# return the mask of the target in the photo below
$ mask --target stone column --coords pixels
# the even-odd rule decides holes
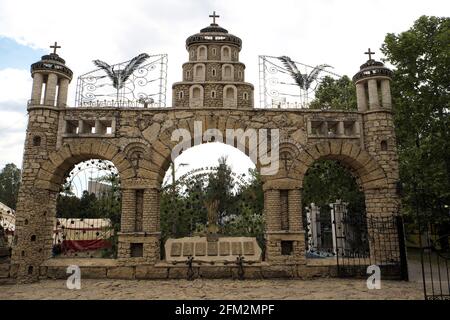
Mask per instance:
[[[32,94],[31,96],[32,104],[40,104],[42,91],[43,79],[43,75],[40,73],[34,73],[33,78]]]
[[[339,121],[338,123],[337,130],[337,135],[339,136],[343,136],[345,133],[344,127],[344,123],[343,121]]]
[[[388,79],[384,79],[382,80],[381,81],[381,91],[382,105],[384,108],[391,109],[392,107],[392,103],[390,87],[390,82]]]
[[[155,188],[149,189],[144,189],[144,195],[143,222],[143,232],[149,233],[146,237],[144,245],[144,258],[147,262],[154,263],[158,262],[160,259],[160,217],[159,190]]]
[[[60,80],[58,93],[57,106],[60,107],[65,107],[67,102],[68,90],[69,84],[69,80],[65,78],[63,78]]]
[[[133,189],[122,189],[122,204],[121,227],[121,232],[125,233],[134,232],[135,225],[136,207],[136,191]]]
[[[159,191],[155,188],[150,189],[145,189],[144,194],[144,199],[143,222],[143,232],[154,233],[160,231],[160,222],[159,215],[160,217],[159,196]]]
[[[357,99],[358,111],[367,111],[367,99],[365,87],[364,83],[360,82],[361,83],[356,84],[356,91]]]
[[[288,202],[289,224],[289,231],[294,232],[303,231],[302,215],[302,211],[301,202],[302,202],[301,195],[301,189],[293,189],[288,191]]]
[[[45,99],[44,104],[47,105],[54,106],[56,97],[56,90],[58,79],[56,74],[52,73],[51,72],[48,76],[45,93]]]
[[[264,208],[265,212],[266,232],[277,231],[281,230],[280,207],[280,191],[272,189],[265,191],[265,198],[264,196],[265,203]]]
[[[369,109],[372,110],[378,109],[380,106],[378,94],[377,80],[375,79],[369,79],[368,81],[369,101]]]

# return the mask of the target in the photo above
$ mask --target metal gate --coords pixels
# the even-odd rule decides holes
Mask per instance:
[[[351,215],[341,210],[335,205],[332,211],[332,218],[334,245],[336,254],[337,272],[339,277],[367,277],[367,266],[374,265],[380,267],[382,279],[390,279],[407,280],[408,276],[403,224],[401,216],[379,216]]]
[[[436,225],[430,223],[425,226],[423,231],[419,233],[421,266],[424,295],[426,300],[450,300],[450,287],[449,266],[450,252],[449,247],[450,239],[450,235],[439,235]]]

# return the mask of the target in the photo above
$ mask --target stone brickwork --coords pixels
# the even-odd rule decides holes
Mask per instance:
[[[220,108],[225,107],[237,109],[253,108],[253,85],[249,83],[244,82],[245,77],[244,73],[245,65],[238,60],[239,52],[241,49],[241,40],[237,37],[228,33],[228,31],[216,24],[213,24],[201,30],[201,32],[190,37],[186,41],[186,48],[189,54],[189,62],[183,64],[183,82],[173,83],[173,106],[179,108]]]
[[[217,25],[212,25],[185,40],[190,62],[183,65],[183,81],[173,85],[173,108],[66,107],[67,87],[72,75],[62,58],[55,54],[46,56],[32,67],[33,82],[32,97],[28,106],[29,119],[25,143],[22,180],[17,207],[16,237],[12,257],[11,274],[21,281],[35,281],[41,276],[49,276],[61,267],[52,267],[52,223],[56,209],[56,199],[65,177],[76,164],[93,158],[109,160],[117,167],[121,179],[122,197],[121,231],[119,235],[118,257],[110,267],[90,265],[86,268],[93,277],[132,278],[174,278],[186,276],[186,268],[161,266],[160,249],[159,193],[163,178],[170,165],[172,151],[177,142],[170,140],[175,129],[184,129],[195,137],[195,123],[201,121],[201,130],[217,129],[224,133],[229,129],[255,130],[262,129],[280,129],[280,152],[279,169],[276,174],[263,176],[265,232],[266,243],[265,260],[252,267],[265,277],[295,274],[302,278],[304,272],[314,275],[313,267],[306,267],[304,230],[301,204],[304,175],[314,162],[323,159],[335,159],[352,171],[365,194],[367,214],[397,215],[399,207],[396,185],[398,178],[398,162],[389,91],[389,73],[383,65],[369,60],[355,76],[358,104],[358,111],[336,111],[301,109],[253,109],[253,85],[244,82],[244,65],[238,61],[242,41]],[[205,276],[228,276],[235,272],[235,267],[203,266],[200,272]],[[223,95],[229,87],[235,94],[231,100]],[[377,253],[377,243],[371,243],[371,252]],[[47,90],[41,98],[42,87],[45,82]],[[257,159],[256,166],[259,171],[263,165]],[[248,154],[252,149],[248,146],[242,151]],[[200,94],[192,100],[191,93]],[[230,78],[223,79],[225,71]]]

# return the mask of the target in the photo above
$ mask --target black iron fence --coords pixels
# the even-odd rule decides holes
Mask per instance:
[[[425,300],[450,300],[450,287],[449,266],[450,252],[449,248],[450,238],[450,234],[440,235],[435,224],[427,223],[422,225],[422,231],[419,235],[421,268],[424,294]]]

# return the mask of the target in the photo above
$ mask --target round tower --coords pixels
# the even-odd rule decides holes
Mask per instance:
[[[50,238],[53,232],[53,226],[54,220],[51,213],[56,211],[55,205],[58,190],[51,191],[36,188],[35,183],[38,173],[43,163],[49,159],[49,154],[57,149],[57,141],[60,134],[61,122],[66,104],[69,84],[72,78],[72,71],[66,66],[64,60],[56,53],[56,49],[60,47],[55,42],[53,53],[42,56],[41,60],[31,65],[31,73],[33,80],[31,99],[28,103],[28,121],[22,166],[22,178],[18,198],[18,203],[16,213],[16,224],[15,243],[12,255],[12,276],[16,275],[21,281],[34,280],[39,277],[39,265],[46,259],[50,258],[52,250]]]
[[[360,111],[362,116],[364,147],[377,161],[382,167],[386,175],[389,189],[371,190],[366,191],[366,204],[368,213],[391,214],[398,214],[399,205],[398,196],[396,190],[399,177],[398,168],[398,159],[396,147],[396,140],[393,116],[390,83],[392,79],[393,72],[384,66],[382,62],[376,61],[370,56],[374,53],[369,50],[366,54],[369,54],[369,60],[360,66],[360,71],[354,75],[353,80],[356,86],[358,111]],[[380,198],[384,198],[383,203],[378,202]],[[375,178],[369,175],[365,179]],[[386,201],[386,199],[391,199],[391,201]]]
[[[31,74],[33,79],[33,83],[31,99],[29,102],[29,106],[41,105],[59,107],[65,107],[67,101],[68,87],[74,73],[65,65],[65,60],[60,57],[56,52],[56,48],[59,48],[55,42],[55,46],[50,46],[55,49],[54,52],[47,55],[42,56],[41,60],[31,65]]]
[[[358,110],[363,112],[368,110],[391,109],[392,107],[390,86],[390,82],[392,79],[392,71],[384,66],[384,64],[371,58],[372,53],[370,49],[365,53],[369,55],[369,60],[360,66],[360,71],[354,75],[353,80],[356,86]]]
[[[214,14],[209,17],[213,17],[213,23],[186,39],[186,48],[189,53],[189,61],[183,64],[182,82],[173,83],[173,106],[184,108],[253,108],[253,96],[254,88],[252,84],[245,82],[245,65],[239,61],[239,53],[242,47],[242,41],[239,37],[229,34],[227,30],[219,26],[215,21],[218,16]]]

